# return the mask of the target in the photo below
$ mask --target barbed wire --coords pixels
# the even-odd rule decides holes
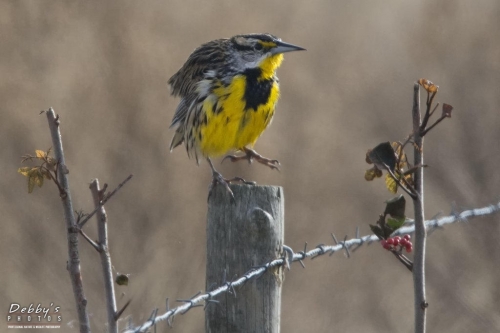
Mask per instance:
[[[132,323],[129,322],[128,327],[123,333],[133,333],[144,332],[158,322],[166,320],[169,326],[172,326],[172,322],[174,317],[179,314],[184,314],[194,307],[205,307],[211,304],[218,304],[214,297],[227,292],[231,293],[236,296],[236,292],[235,288],[243,285],[250,280],[257,279],[267,272],[270,268],[278,266],[286,266],[290,271],[290,263],[298,261],[304,268],[303,260],[307,258],[314,259],[329,252],[330,256],[339,251],[345,251],[349,258],[351,253],[367,242],[369,244],[379,240],[376,235],[370,235],[359,237],[359,228],[356,228],[356,237],[347,241],[347,235],[343,241],[338,241],[333,233],[331,234],[335,244],[331,245],[320,244],[308,251],[306,242],[303,251],[295,252],[289,247],[283,244],[284,256],[261,265],[252,268],[241,276],[236,278],[231,281],[226,281],[226,272],[224,271],[223,278],[223,282],[219,288],[203,293],[199,292],[188,299],[179,299],[176,301],[186,303],[171,309],[170,310],[167,297],[167,308],[165,313],[159,316],[157,314],[159,309],[155,309],[148,320],[139,326],[132,328]],[[462,211],[461,213],[453,212],[448,216],[438,218],[434,218],[425,222],[427,230],[434,230],[442,227],[448,224],[467,221],[472,218],[490,215],[500,211],[500,203],[479,208]],[[409,220],[409,225],[397,230],[394,235],[410,234],[414,231],[414,227]],[[198,304],[204,302],[205,304]]]

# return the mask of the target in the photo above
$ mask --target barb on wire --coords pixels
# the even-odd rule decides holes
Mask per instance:
[[[220,306],[220,302],[218,300],[214,300],[208,299],[207,298],[206,303],[204,307],[204,311],[208,305],[211,304],[215,304]]]
[[[351,252],[355,252],[358,249],[363,245],[363,241],[362,243],[360,243],[353,247],[353,250],[352,248]],[[359,226],[356,226],[355,238],[358,239],[360,238]]]
[[[290,270],[290,263],[293,259],[293,255],[294,253],[292,248],[285,245],[282,246],[284,252],[286,252],[283,258],[285,260],[285,264],[287,269]]]
[[[154,324],[154,321],[157,315],[159,309],[157,308],[154,310],[153,311],[149,319],[147,320],[153,322]]]
[[[307,247],[308,243],[306,242],[305,241],[304,250],[298,253],[303,256],[301,257],[303,258],[299,259],[299,262],[304,269],[305,267],[305,266],[302,260],[306,258]]]
[[[344,250],[349,251],[348,249],[366,243],[371,243],[380,240],[376,235],[369,235],[361,237],[357,234],[355,238],[338,242],[334,245],[327,245],[321,244],[311,250],[306,252],[307,242],[304,247],[304,250],[296,253],[289,246],[284,246],[284,251],[287,252],[287,256],[270,261],[260,266],[253,267],[243,275],[235,278],[231,281],[226,281],[226,273],[224,270],[223,281],[221,286],[211,291],[204,293],[199,292],[191,298],[187,299],[177,300],[185,303],[169,310],[167,298],[167,310],[164,314],[150,318],[143,324],[131,329],[130,327],[123,333],[129,333],[144,332],[149,328],[161,321],[166,320],[170,327],[175,316],[180,313],[184,314],[194,307],[201,307],[202,305],[197,303],[205,302],[205,306],[210,303],[219,303],[212,298],[227,292],[231,292],[235,293],[235,287],[238,287],[250,280],[258,278],[271,268],[286,265],[286,261],[293,262],[300,262],[308,257],[312,259],[327,253],[333,253]],[[500,211],[500,203],[476,209],[467,210],[462,212],[439,218],[432,219],[425,222],[426,230],[432,230],[437,228],[441,228],[445,225],[460,222],[465,222],[472,218],[489,215]],[[393,235],[399,235],[412,233],[415,229],[414,225],[409,225],[398,229]],[[336,239],[332,233],[332,237],[335,241]]]
[[[349,249],[345,244],[345,243],[347,240],[347,234],[344,238],[344,242],[343,240],[342,244],[346,252],[347,259],[348,258],[350,258],[350,254]]]
[[[201,294],[203,292],[199,291],[194,295],[192,296],[188,299],[177,299],[177,302],[182,302],[191,304],[190,305],[190,307],[186,310],[180,313],[182,314],[182,315],[188,311],[190,309],[194,307],[201,307],[204,305],[200,304],[193,303],[192,299]]]

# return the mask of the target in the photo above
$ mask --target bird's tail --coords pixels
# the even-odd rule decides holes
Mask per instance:
[[[176,147],[181,144],[184,140],[184,134],[180,127],[178,128],[175,133],[174,137],[172,139],[170,146],[170,151],[171,151]]]

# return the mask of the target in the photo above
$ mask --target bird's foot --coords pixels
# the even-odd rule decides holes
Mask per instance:
[[[280,164],[278,160],[274,160],[266,158],[256,152],[255,150],[246,147],[242,149],[245,154],[246,155],[238,156],[232,155],[228,155],[224,157],[221,163],[225,161],[225,160],[230,158],[231,162],[236,162],[242,160],[247,160],[250,164],[254,160],[273,169],[280,170],[279,168]]]
[[[224,178],[220,173],[214,170],[213,169],[212,178],[212,182],[209,188],[209,193],[207,201],[208,200],[209,200],[212,193],[212,192],[217,184],[220,184],[225,187],[226,191],[230,194],[231,200],[233,204],[235,203],[234,194],[231,189],[229,185],[230,184],[236,182],[240,182],[247,185],[256,185],[256,182],[251,181],[247,181],[244,179],[240,177],[236,177],[229,179]]]

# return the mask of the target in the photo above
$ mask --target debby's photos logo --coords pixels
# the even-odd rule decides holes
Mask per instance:
[[[62,316],[60,313],[61,307],[57,306],[52,303],[48,306],[44,306],[40,303],[36,304],[32,303],[26,306],[16,303],[11,303],[8,310],[7,317],[8,328],[59,328],[62,321]]]

